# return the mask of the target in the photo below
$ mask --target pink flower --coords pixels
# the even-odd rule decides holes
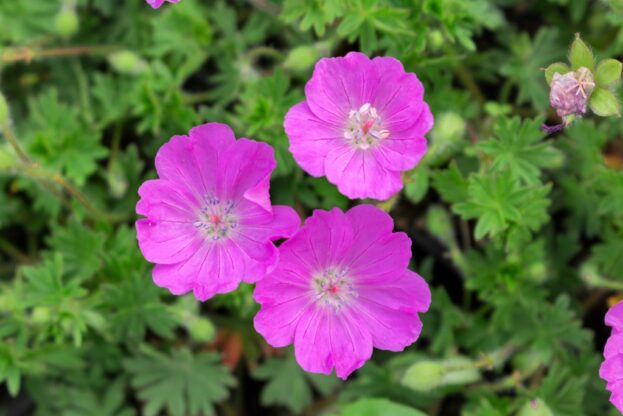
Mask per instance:
[[[294,209],[283,206],[271,206],[269,191],[270,176],[276,164],[272,148],[266,144],[244,139],[236,140],[230,126],[217,123],[209,123],[191,129],[188,136],[174,136],[159,149],[155,162],[160,179],[146,181],[139,189],[140,199],[137,204],[137,213],[146,216],[136,222],[139,246],[146,259],[156,264],[153,273],[154,282],[177,295],[192,291],[198,300],[206,300],[215,294],[233,291],[241,281],[255,282],[273,269],[278,261],[278,252],[271,240],[292,235],[301,223]]]
[[[359,205],[344,213],[336,208],[330,211],[316,210],[297,233],[280,247],[280,262],[274,271],[256,285],[254,297],[261,307],[254,321],[255,328],[273,347],[283,347],[293,343],[297,361],[305,371],[328,374],[335,368],[337,375],[344,379],[370,359],[373,347],[393,351],[400,351],[418,339],[422,325],[417,313],[427,311],[432,296],[425,281],[415,273],[407,269],[411,254],[409,237],[403,233],[392,233],[393,221],[389,215],[372,205]]]
[[[623,302],[620,302],[609,310],[606,315],[605,320],[606,325],[612,327],[612,333],[606,344],[604,351],[604,361],[601,366],[599,373],[601,378],[607,381],[607,388],[611,393],[610,400],[620,412],[623,412]]]
[[[332,183],[337,185],[340,192],[352,199],[363,198],[387,199],[402,188],[401,171],[409,170],[416,166],[427,150],[425,135],[433,125],[433,118],[428,106],[423,100],[424,88],[414,73],[406,73],[400,61],[390,57],[380,57],[370,60],[365,54],[352,52],[343,57],[322,59],[317,63],[312,77],[305,87],[306,101],[293,106],[285,117],[285,129],[290,141],[290,150],[298,164],[309,174],[316,177],[325,176]]]
[[[156,9],[160,7],[165,1],[172,3],[177,3],[181,0],[146,0],[149,5]]]

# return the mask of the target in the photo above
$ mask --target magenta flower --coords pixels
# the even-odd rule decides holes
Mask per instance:
[[[329,181],[338,186],[339,191],[350,198],[372,198],[386,200],[402,188],[401,172],[415,167],[428,149],[424,135],[433,127],[433,118],[428,106],[423,100],[424,88],[414,73],[406,73],[400,61],[390,57],[380,57],[370,60],[365,54],[352,52],[343,57],[322,59],[317,63],[312,77],[305,87],[306,101],[293,106],[285,117],[285,129],[290,141],[290,150],[298,164],[309,174],[316,177],[326,176]]]
[[[612,327],[612,333],[606,344],[604,351],[604,361],[601,366],[599,373],[601,378],[607,381],[607,388],[611,393],[610,400],[619,411],[623,413],[623,302],[620,302],[609,310],[606,315],[605,320],[606,325]]]
[[[273,272],[257,283],[253,297],[262,306],[254,321],[255,328],[273,347],[283,347],[293,343],[297,361],[305,371],[328,374],[335,368],[337,375],[344,379],[370,359],[373,347],[393,351],[400,351],[418,339],[422,325],[417,313],[428,311],[431,295],[425,280],[407,268],[411,255],[409,238],[403,233],[392,233],[393,221],[388,214],[371,205],[359,205],[344,213],[336,208],[330,211],[316,210],[297,233],[280,247],[280,262]]]
[[[233,291],[241,281],[254,282],[272,270],[278,262],[278,252],[271,240],[292,235],[300,224],[300,219],[292,208],[284,206],[271,206],[269,191],[270,176],[276,164],[272,148],[266,144],[244,139],[236,140],[230,126],[217,123],[209,123],[191,129],[188,136],[174,136],[159,149],[155,162],[160,179],[146,181],[139,189],[140,199],[137,204],[137,213],[146,216],[136,222],[139,246],[146,259],[156,265],[153,271],[153,282],[177,295],[192,291],[198,300],[206,300],[215,294]]]
[[[177,3],[181,0],[146,0],[149,5],[156,9],[160,7],[165,1],[168,2],[173,3]]]

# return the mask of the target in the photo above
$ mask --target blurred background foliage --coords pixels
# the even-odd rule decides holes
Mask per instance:
[[[623,3],[619,0],[188,0],[153,11],[143,0],[19,0],[0,2],[0,88],[11,108],[12,125],[4,125],[0,150],[0,414],[15,415],[327,415],[602,416],[615,413],[597,372],[607,331],[602,322],[606,308],[623,294],[623,125],[620,120],[579,120],[561,134],[547,138],[538,128],[547,119],[554,121],[542,68],[564,58],[575,32],[580,32],[599,58],[623,55]],[[201,304],[188,296],[175,298],[151,283],[150,266],[138,252],[133,225],[138,184],[154,175],[154,152],[170,137],[208,120],[230,123],[238,134],[274,145],[278,161],[272,184],[273,202],[293,205],[305,217],[315,208],[346,207],[352,204],[325,180],[307,177],[290,156],[281,121],[289,107],[303,98],[303,87],[319,57],[341,55],[351,50],[397,57],[422,80],[437,123],[429,135],[430,151],[418,168],[406,174],[403,194],[380,205],[394,216],[397,228],[409,232],[414,244],[414,266],[433,287],[433,303],[420,340],[401,354],[376,351],[373,359],[347,381],[302,372],[289,349],[271,349],[251,328],[255,309],[251,285]],[[20,156],[4,139],[19,141],[24,151]]]

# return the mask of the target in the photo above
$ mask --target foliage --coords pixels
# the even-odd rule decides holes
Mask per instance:
[[[554,74],[585,66],[594,69],[596,87],[589,107],[600,116],[619,114],[621,63],[611,58],[623,55],[623,7],[620,1],[556,0],[526,2],[519,0],[185,0],[153,10],[142,0],[30,0],[0,2],[0,390],[0,409],[27,409],[34,414],[93,415],[136,415],[263,414],[523,416],[535,402],[559,416],[601,416],[615,413],[597,373],[607,332],[602,322],[607,306],[621,297],[623,278],[623,126],[620,119],[591,116],[576,120],[556,136],[547,136],[539,126],[556,118],[549,106],[548,85]],[[335,377],[307,374],[297,365],[292,351],[271,348],[253,330],[252,318],[257,310],[250,285],[200,304],[190,296],[174,297],[151,282],[151,267],[138,250],[134,225],[139,183],[154,177],[154,155],[167,139],[205,121],[226,122],[240,135],[273,145],[278,163],[270,185],[273,202],[292,205],[304,217],[317,208],[348,207],[361,201],[350,201],[325,179],[306,176],[290,155],[282,119],[291,106],[303,100],[305,85],[318,58],[341,55],[351,50],[396,57],[421,80],[437,124],[427,137],[430,150],[418,166],[404,174],[405,189],[394,199],[378,204],[392,214],[397,229],[408,232],[413,242],[414,268],[430,283],[434,298],[418,342],[401,353],[375,351],[373,359],[344,383]],[[9,142],[12,137],[22,146],[23,156]]]

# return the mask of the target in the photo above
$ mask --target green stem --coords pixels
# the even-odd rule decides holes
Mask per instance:
[[[87,121],[91,124],[94,118],[93,116],[90,99],[89,98],[89,91],[88,82],[81,64],[80,61],[75,60],[72,64],[72,68],[75,73],[79,89],[80,100],[83,108],[83,113]]]
[[[248,59],[252,61],[262,56],[268,56],[273,57],[279,60],[283,60],[285,57],[283,53],[276,49],[271,47],[263,46],[259,46],[251,49],[247,52]]]
[[[57,184],[86,208],[88,214],[94,217],[104,219],[110,222],[116,221],[117,217],[101,211],[94,206],[83,193],[79,190],[58,172],[52,173],[45,170],[38,164],[32,161],[24,151],[16,137],[11,129],[7,124],[2,127],[2,132],[4,136],[13,148],[21,161],[21,166],[19,167],[43,185],[47,189],[55,195],[59,196],[58,192],[54,188],[51,183]],[[63,200],[60,194],[61,202]]]
[[[40,58],[74,56],[86,54],[98,54],[96,53],[107,54],[117,49],[117,47],[111,46],[76,46],[61,48],[46,49],[44,50],[26,46],[27,47],[20,47],[8,48],[0,53],[0,63],[24,62],[29,63],[34,60]]]
[[[31,160],[24,151],[10,127],[7,124],[2,127],[2,132],[4,136],[15,151],[19,158],[22,163],[27,164],[32,164]]]
[[[24,253],[8,241],[0,237],[0,250],[1,250],[10,257],[19,263],[30,263],[31,259]]]

